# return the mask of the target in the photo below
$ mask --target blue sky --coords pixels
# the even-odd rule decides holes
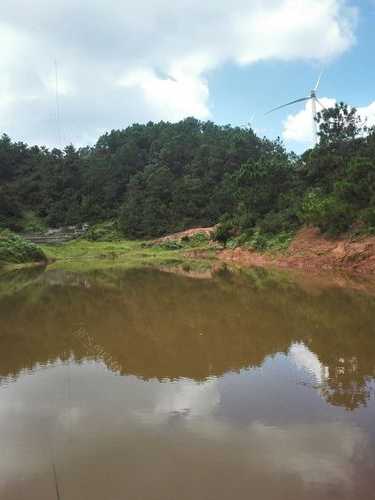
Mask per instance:
[[[355,29],[355,44],[343,54],[330,61],[267,61],[244,67],[228,64],[214,72],[209,78],[214,121],[221,123],[246,124],[253,117],[253,124],[260,134],[274,138],[283,134],[283,122],[289,114],[294,114],[304,108],[303,102],[265,116],[266,111],[280,104],[286,103],[308,94],[310,89],[315,85],[321,71],[324,71],[320,85],[319,95],[342,101],[356,107],[365,107],[375,100],[375,1],[364,0],[351,3],[359,9]],[[309,146],[308,142],[286,140],[288,148],[300,151]]]
[[[78,145],[93,144],[102,133],[113,128],[123,128],[135,122],[142,123],[161,120],[177,121],[189,115],[223,124],[245,125],[251,122],[258,133],[272,138],[281,136],[289,148],[299,152],[310,146],[312,139],[311,112],[301,104],[264,116],[268,109],[307,94],[325,68],[318,95],[326,106],[340,100],[359,107],[362,116],[375,125],[375,70],[373,60],[375,45],[375,0],[369,0],[197,0],[53,0],[2,0],[2,15],[0,21],[0,133],[5,132],[14,139],[53,147],[71,143]]]

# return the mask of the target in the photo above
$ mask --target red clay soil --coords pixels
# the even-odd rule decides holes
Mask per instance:
[[[159,244],[164,243],[170,241],[180,241],[182,238],[187,237],[189,238],[197,234],[205,234],[209,238],[215,230],[216,226],[212,227],[198,228],[194,228],[186,230],[176,233],[170,234],[153,241],[154,244]]]
[[[240,248],[232,250],[226,249],[219,252],[218,257],[223,260],[250,266],[272,266],[284,268],[291,268],[315,271],[342,271],[364,275],[375,274],[375,237],[364,237],[355,239],[343,238],[333,240],[322,236],[316,228],[306,228],[299,231],[288,250],[285,254],[278,254],[260,253]]]

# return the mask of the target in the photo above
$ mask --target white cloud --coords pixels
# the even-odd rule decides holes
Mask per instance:
[[[313,130],[312,109],[312,105],[311,101],[307,101],[303,109],[294,114],[288,116],[283,125],[283,139],[304,143],[313,143]],[[327,108],[335,105],[336,100],[335,99],[323,97],[318,100]],[[318,103],[317,107],[317,111],[321,111],[323,108]]]
[[[311,58],[317,60],[328,59],[345,51],[354,41],[350,19],[353,20],[353,10],[350,17],[344,16],[343,2],[331,1],[286,0],[277,2],[268,2],[269,8],[264,8],[265,2],[256,2],[256,8],[246,15],[242,15],[239,23],[240,31],[243,41],[243,47],[239,53],[239,60],[244,63],[273,58],[284,60]],[[271,38],[274,43],[269,43]]]
[[[0,131],[5,131],[13,137],[39,143],[54,143],[56,138],[54,95],[54,58],[59,61],[59,82],[65,139],[80,142],[86,137],[94,137],[101,130],[126,126],[129,122],[165,119],[176,120],[188,115],[206,118],[210,116],[209,90],[207,78],[210,71],[228,62],[242,65],[267,60],[306,60],[325,61],[341,54],[354,43],[355,10],[348,8],[348,0],[233,0],[229,6],[228,1],[204,2],[200,0],[140,0],[136,2],[112,0],[55,0],[52,5],[48,0],[34,0],[31,7],[29,0],[2,0],[0,78]]]
[[[362,119],[362,120],[366,120],[367,126],[371,127],[375,125],[375,101],[374,101],[367,106],[363,107],[358,107],[358,112]]]
[[[311,101],[308,101],[302,110],[288,116],[283,125],[283,139],[303,143],[313,143],[313,129]],[[358,113],[364,121],[365,119],[368,127],[375,126],[375,101],[366,106],[357,108]],[[318,100],[327,108],[334,106],[337,99],[324,97]],[[317,107],[317,111],[321,111],[323,107],[318,104]]]
[[[147,69],[131,71],[123,78],[118,81],[119,85],[128,88],[137,88],[142,91],[143,97],[148,107],[162,119],[167,120],[178,120],[190,115],[203,119],[208,118],[209,114],[207,103],[209,92],[207,83],[201,78],[182,74],[175,77],[171,75],[165,78],[158,77],[154,71]]]

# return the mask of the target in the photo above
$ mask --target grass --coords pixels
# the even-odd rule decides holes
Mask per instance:
[[[192,268],[203,268],[214,256],[214,251],[208,247],[207,242],[198,247],[195,242],[191,245],[187,242],[180,246],[169,248],[164,245],[153,245],[147,242],[126,240],[106,242],[98,241],[94,242],[83,239],[59,245],[40,245],[51,263],[49,268],[61,268],[73,271],[120,267],[125,268],[132,268],[150,266],[155,267],[185,265],[188,261]],[[186,255],[190,249],[207,251],[207,259],[195,259]]]
[[[95,239],[91,233],[88,238],[75,240],[64,244],[45,244],[37,246],[8,231],[0,231],[0,268],[13,268],[20,267],[38,262],[48,261],[49,268],[56,269],[64,269],[72,271],[88,271],[98,269],[106,269],[118,267],[127,268],[182,266],[196,271],[209,268],[216,253],[206,236],[198,234],[191,238],[186,238],[178,242],[163,242],[159,244],[151,242],[122,240],[114,231],[113,225],[102,225],[96,228]],[[99,239],[99,232],[101,237],[110,236],[109,240],[103,241]]]
[[[167,249],[161,245],[153,245],[148,242],[126,240],[111,242],[91,241],[80,239],[68,243],[56,245],[41,245],[42,249],[49,261],[47,270],[60,270],[75,274],[84,274],[95,276],[95,279],[112,286],[118,271],[125,271],[146,268],[165,270],[169,270],[178,274],[185,273],[194,277],[194,273],[201,274],[212,269],[214,255],[215,251],[208,247],[207,242],[198,249],[207,252],[207,258],[198,258],[190,257],[185,253],[192,248],[197,249],[195,240],[190,248],[188,243],[176,249]],[[0,299],[17,293],[38,280],[43,275],[45,268],[14,264],[0,267]]]

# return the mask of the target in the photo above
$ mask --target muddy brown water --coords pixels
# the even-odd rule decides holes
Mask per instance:
[[[0,275],[0,499],[5,500],[128,500],[315,499],[372,499],[375,491],[375,297],[363,292],[332,286],[301,285],[286,276],[252,269],[241,273],[220,272],[211,279],[196,279],[153,270],[99,271],[86,274],[35,270]]]

